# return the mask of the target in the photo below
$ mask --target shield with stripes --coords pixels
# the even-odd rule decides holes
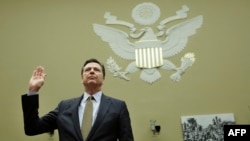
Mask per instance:
[[[159,42],[157,41],[146,41],[142,42],[138,42],[137,45],[137,49],[136,47],[135,52],[136,66],[140,68],[153,68],[158,67],[163,65],[163,60],[162,49],[159,45]],[[147,46],[151,46],[152,47],[147,47]]]

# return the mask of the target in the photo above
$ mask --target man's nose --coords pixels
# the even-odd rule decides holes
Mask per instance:
[[[90,69],[90,73],[94,73],[96,71],[93,69],[94,68]]]

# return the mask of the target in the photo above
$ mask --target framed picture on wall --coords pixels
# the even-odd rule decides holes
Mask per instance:
[[[224,141],[224,133],[223,129],[224,125],[236,124],[235,123],[234,113],[226,113],[224,114],[218,114],[200,115],[182,116],[181,119],[181,121],[183,136],[184,141]]]

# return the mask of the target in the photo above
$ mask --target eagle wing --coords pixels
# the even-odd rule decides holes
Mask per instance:
[[[176,25],[170,28],[166,31],[166,36],[167,34],[166,40],[162,41],[161,46],[162,44],[163,52],[163,57],[170,57],[175,55],[182,51],[185,47],[188,40],[188,37],[196,33],[196,30],[201,27],[203,21],[203,17],[202,16],[198,16],[196,17],[191,19],[187,21]]]
[[[135,48],[134,44],[129,41],[128,38],[129,37],[128,34],[120,30],[109,27],[102,25],[97,24],[93,24],[93,27],[96,34],[100,36],[103,41],[108,42],[110,47],[114,52],[115,53],[119,56],[124,59],[131,60],[135,60]]]

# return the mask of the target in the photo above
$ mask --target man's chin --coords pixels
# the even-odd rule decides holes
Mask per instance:
[[[87,84],[97,84],[96,80],[89,80],[88,79]]]
[[[89,80],[84,82],[86,83],[83,85],[88,86],[98,86],[102,85],[102,83],[95,80]]]

